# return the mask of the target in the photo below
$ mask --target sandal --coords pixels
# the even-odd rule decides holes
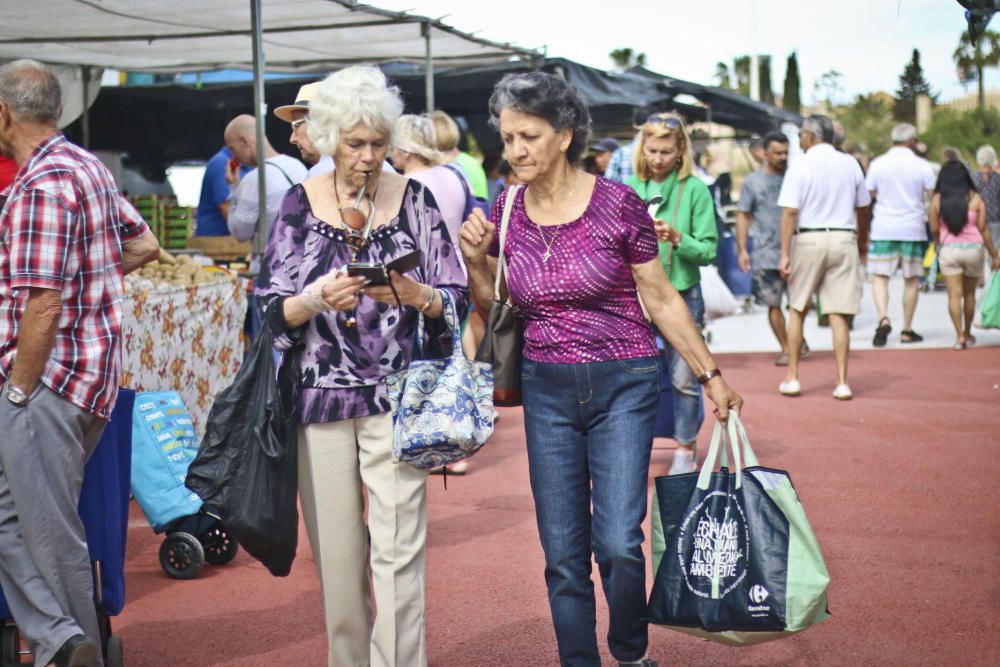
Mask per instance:
[[[925,339],[913,330],[904,330],[900,332],[900,339],[902,343],[917,343],[921,342]]]
[[[888,336],[892,329],[891,325],[888,318],[882,318],[876,331],[873,340],[873,347],[884,347],[887,342]]]
[[[967,345],[965,341],[959,341],[954,344],[953,349],[957,351],[960,351],[965,350]]]

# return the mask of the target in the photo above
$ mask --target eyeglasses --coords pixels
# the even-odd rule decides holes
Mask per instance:
[[[302,118],[293,121],[292,120],[290,124],[293,131],[296,131],[300,126],[308,121],[308,118]]]
[[[683,122],[679,119],[677,117],[663,114],[652,114],[646,119],[646,123],[655,125],[660,124],[664,125],[669,129],[674,130],[683,126]]]

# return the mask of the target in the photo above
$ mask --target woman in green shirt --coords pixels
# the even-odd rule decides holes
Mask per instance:
[[[633,157],[635,175],[626,181],[647,203],[657,196],[661,197],[661,204],[652,212],[660,247],[660,259],[671,283],[680,293],[700,329],[704,322],[704,304],[700,284],[700,267],[711,264],[716,256],[718,239],[714,203],[708,187],[693,174],[693,158],[687,129],[680,117],[667,113],[651,115],[642,127]],[[678,445],[669,474],[689,473],[697,470],[695,446],[698,431],[699,389],[695,374],[677,353],[664,342],[673,392],[674,437]]]

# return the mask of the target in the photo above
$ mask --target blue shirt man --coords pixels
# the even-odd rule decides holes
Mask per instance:
[[[233,157],[231,151],[224,145],[207,163],[203,179],[196,221],[196,236],[226,236],[230,234],[227,224],[226,214],[229,189],[225,176],[226,167],[229,160]],[[241,166],[241,176],[245,175],[249,168]]]

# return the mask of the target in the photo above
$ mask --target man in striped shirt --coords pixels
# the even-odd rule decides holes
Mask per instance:
[[[119,193],[109,172],[95,156],[68,142],[56,127],[61,110],[61,90],[53,73],[41,63],[21,59],[0,67],[0,152],[18,162],[19,170],[12,185],[0,193],[0,494],[0,581],[13,617],[35,658],[35,665],[76,666],[100,665],[100,634],[93,598],[92,576],[84,529],[77,511],[85,463],[95,447],[117,399],[121,355],[120,338],[123,275],[158,257],[159,245],[138,213]]]

